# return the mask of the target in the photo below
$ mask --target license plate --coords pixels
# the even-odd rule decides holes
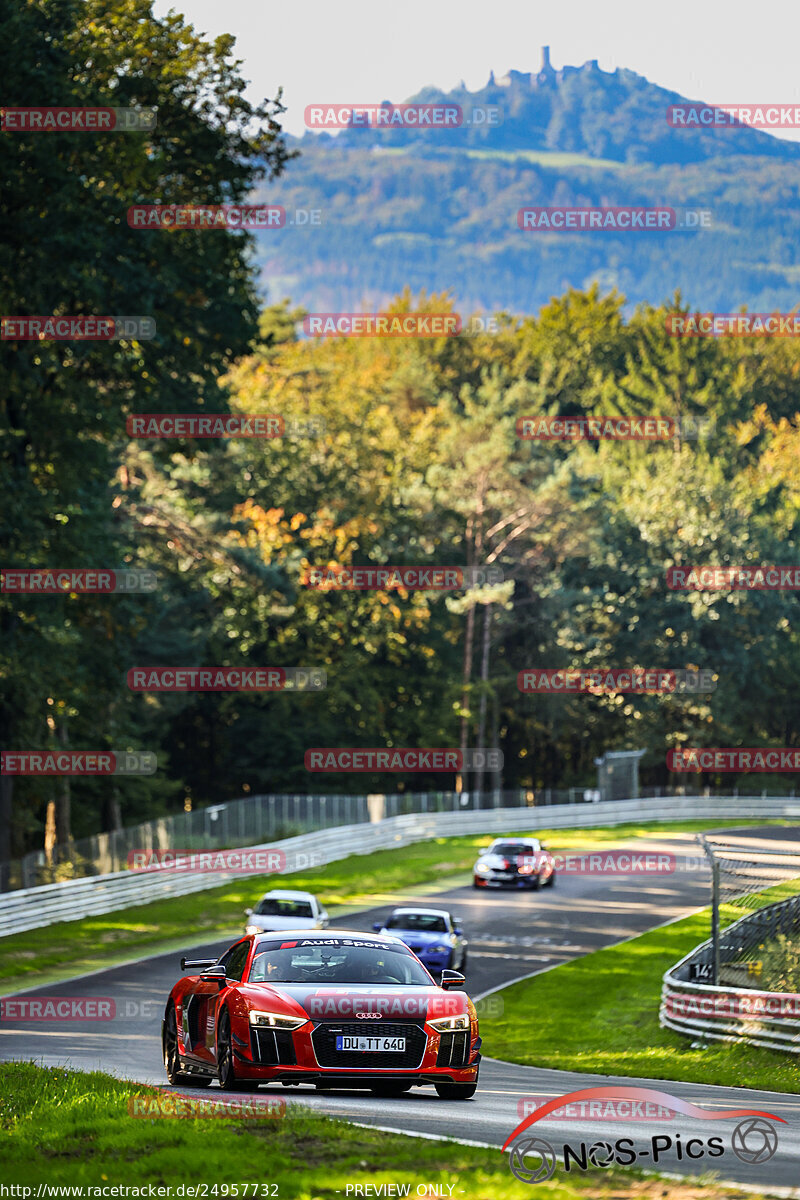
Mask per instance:
[[[336,1039],[336,1050],[341,1051],[387,1052],[405,1052],[405,1037],[357,1036],[338,1035]]]

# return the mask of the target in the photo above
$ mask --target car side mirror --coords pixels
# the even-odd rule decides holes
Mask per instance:
[[[206,959],[194,960],[181,957],[181,969],[185,971],[193,969],[197,969],[204,972],[208,968],[212,967],[217,963],[217,959]]]
[[[375,924],[374,922],[372,927],[374,931],[378,932],[381,930],[382,926],[380,922],[376,922]]]
[[[244,910],[246,916],[251,916],[253,912],[252,908],[248,908]]]
[[[442,971],[441,981],[440,985],[443,990],[449,990],[461,988],[466,981],[465,977],[462,973],[446,969]]]
[[[464,935],[463,934],[463,929],[459,927],[455,927],[454,930],[455,935],[460,936]]]
[[[205,969],[201,974],[201,980],[209,982],[216,981],[221,989],[226,982],[227,974],[225,966],[219,964],[215,964]]]

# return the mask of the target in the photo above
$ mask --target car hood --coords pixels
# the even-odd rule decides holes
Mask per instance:
[[[542,851],[527,851],[513,854],[507,854],[487,853],[482,855],[477,859],[477,863],[487,865],[492,868],[501,868],[508,863],[517,863],[522,860],[533,860],[538,861],[546,857],[546,852]]]
[[[254,915],[247,919],[247,924],[257,926],[266,931],[296,929],[305,929],[314,927],[315,918],[311,917],[306,918]]]
[[[407,944],[417,944],[424,947],[434,945],[446,944],[450,947],[449,934],[445,932],[435,932],[392,929],[385,929],[381,932],[397,937]]]
[[[351,1019],[361,1012],[378,1012],[383,1019],[394,1020],[465,1013],[469,1011],[467,994],[455,990],[446,992],[437,986],[405,988],[391,985],[376,987],[361,985],[255,984],[246,984],[242,990],[253,1007],[267,1009],[280,998],[288,998],[313,1019]]]

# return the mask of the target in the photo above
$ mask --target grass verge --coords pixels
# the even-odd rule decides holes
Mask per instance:
[[[281,1119],[138,1118],[130,1115],[129,1104],[135,1096],[156,1099],[162,1092],[115,1080],[102,1073],[71,1072],[22,1062],[0,1064],[0,1170],[5,1185],[32,1187],[42,1183],[76,1188],[156,1185],[169,1189],[160,1195],[178,1198],[180,1185],[207,1184],[207,1197],[277,1197],[281,1200],[312,1200],[352,1196],[360,1184],[360,1196],[380,1194],[376,1184],[409,1184],[409,1196],[449,1196],[473,1200],[529,1200],[531,1187],[512,1176],[502,1151],[410,1137],[347,1125],[294,1104]],[[657,1195],[665,1200],[744,1200],[745,1193],[704,1180],[682,1183],[632,1172],[600,1169],[540,1184],[537,1192],[551,1200],[630,1200]]]
[[[291,876],[245,876],[235,883],[98,916],[45,927],[1,938],[0,990],[6,994],[142,957],[241,934],[245,923],[244,909],[253,905],[270,886],[283,886],[315,892],[329,910],[341,906],[356,909],[397,901],[428,884],[442,890],[468,883],[468,873],[480,849],[488,845],[495,835],[484,834],[465,837],[436,839],[349,858]],[[694,833],[720,827],[718,821],[684,821],[597,827],[590,829],[534,831],[554,851],[587,850],[632,838]],[[743,825],[788,824],[781,820],[767,821],[736,822]],[[701,853],[694,846],[689,853]]]
[[[800,1066],[795,1057],[742,1043],[709,1043],[694,1047],[689,1038],[659,1026],[658,1015],[663,973],[709,936],[710,912],[706,910],[619,944],[590,954],[502,989],[502,1016],[484,1016],[481,1021],[481,1033],[493,1057],[526,1065],[582,1072],[743,1087],[795,1093],[800,1085]],[[743,915],[743,910],[728,906],[720,913],[723,925]],[[536,1038],[530,1038],[531,1020],[535,1022]],[[763,902],[774,902],[774,888]]]

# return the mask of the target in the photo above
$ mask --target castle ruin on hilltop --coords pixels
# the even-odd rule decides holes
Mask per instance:
[[[507,74],[495,79],[494,72],[490,73],[488,86],[509,87],[513,85],[519,85],[530,88],[561,82],[570,75],[591,72],[600,70],[597,59],[589,60],[580,67],[566,66],[556,72],[553,68],[550,59],[550,46],[542,46],[542,64],[538,73],[510,70]]]

